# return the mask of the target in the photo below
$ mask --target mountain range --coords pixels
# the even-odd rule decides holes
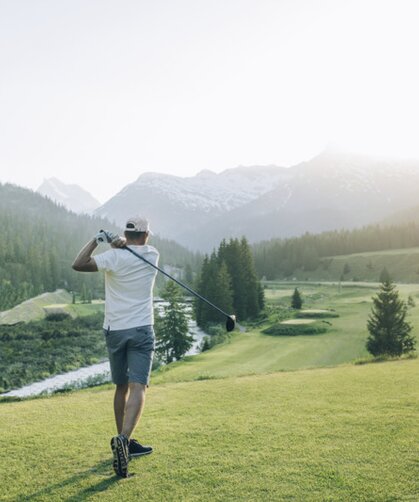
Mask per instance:
[[[417,205],[417,188],[419,184],[419,161],[381,159],[328,149],[312,159],[287,168],[272,165],[231,168],[218,174],[205,170],[192,177],[184,177],[155,173],[144,173],[101,206],[94,210],[94,215],[106,218],[121,227],[130,215],[141,214],[149,218],[153,231],[161,236],[174,240],[193,250],[211,251],[224,238],[246,236],[250,242],[301,235],[306,232],[314,233],[343,228],[353,228],[381,221],[395,221],[403,215],[416,213],[410,209]]]
[[[205,170],[193,177],[184,178],[162,174],[144,173],[94,212],[121,225],[129,214],[142,213],[150,219],[155,232],[182,243],[192,249],[211,250],[223,238],[246,236],[250,242],[343,228],[353,228],[383,220],[398,212],[407,210],[417,204],[417,189],[419,185],[419,162],[373,158],[364,155],[348,154],[328,149],[312,159],[288,168],[273,166],[236,167],[217,174]]]
[[[76,184],[66,184],[56,178],[50,178],[48,179],[44,179],[42,184],[38,187],[37,192],[49,198],[55,202],[74,212],[79,214],[83,213],[90,214],[101,205],[99,201],[94,198],[91,194]]]

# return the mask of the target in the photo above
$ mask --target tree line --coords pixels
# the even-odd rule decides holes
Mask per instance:
[[[300,269],[311,271],[316,269],[326,257],[350,254],[361,252],[377,251],[406,248],[419,246],[419,225],[415,223],[410,223],[403,225],[393,226],[371,225],[359,229],[349,230],[339,230],[314,234],[307,233],[299,237],[284,239],[274,239],[256,244],[252,246],[256,270],[259,277],[264,277],[269,280],[291,277],[295,270]]]
[[[59,288],[80,292],[85,291],[91,298],[104,297],[103,274],[79,274],[71,269],[71,263],[82,246],[102,228],[117,232],[122,231],[106,220],[92,216],[76,214],[33,191],[10,184],[0,184],[0,222],[1,236],[0,243],[0,310],[5,310],[43,292],[53,291]],[[167,264],[180,267],[188,266],[187,272],[191,275],[199,269],[202,259],[200,255],[189,251],[172,241],[153,236],[150,242],[159,249],[162,265]],[[102,246],[97,252],[105,251],[107,246]]]
[[[244,320],[258,315],[264,306],[264,296],[263,289],[257,277],[252,254],[247,240],[243,237],[242,239],[232,239],[228,242],[224,239],[220,244],[218,250],[213,252],[210,256],[205,255],[197,283],[197,292],[228,313],[234,313],[239,319]],[[204,327],[210,323],[224,320],[223,316],[204,302],[196,299],[194,306],[196,321],[199,326]]]

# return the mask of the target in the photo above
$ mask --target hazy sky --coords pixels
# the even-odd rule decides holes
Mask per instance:
[[[204,169],[219,171],[239,165],[269,164],[290,165],[313,156],[332,141],[354,150],[419,158],[419,139],[418,1],[353,0],[0,0],[0,180],[35,188],[46,178],[54,176],[68,183],[79,183],[103,202],[147,170],[187,176]]]

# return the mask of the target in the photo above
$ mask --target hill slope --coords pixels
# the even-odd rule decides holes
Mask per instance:
[[[81,247],[102,228],[117,232],[122,230],[113,226],[109,221],[101,218],[76,214],[33,191],[9,184],[0,184],[0,226],[2,233],[0,244],[0,310],[6,310],[27,299],[47,291],[53,291],[59,288],[77,291],[81,291],[84,284],[92,291],[94,297],[102,293],[103,283],[102,274],[79,274],[71,269],[71,264]],[[150,242],[158,248],[161,254],[161,264],[181,266],[188,264],[195,270],[200,262],[200,257],[172,241],[155,237]],[[102,246],[97,252],[105,250],[107,246]]]
[[[1,404],[0,434],[5,438],[0,464],[2,475],[2,500],[68,500],[103,500],[112,501],[140,499],[150,501],[253,501],[318,500],[365,501],[414,500],[418,494],[417,460],[419,360],[363,365],[210,381],[151,386],[138,437],[156,448],[152,456],[131,461],[130,468],[137,476],[121,481],[112,474],[109,439],[114,432],[112,408],[112,390],[98,389],[33,401]]]

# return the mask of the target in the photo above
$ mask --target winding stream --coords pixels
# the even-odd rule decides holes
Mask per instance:
[[[109,362],[104,362],[95,364],[90,366],[77,369],[64,374],[57,375],[38,382],[27,385],[21,388],[10,391],[0,395],[6,397],[26,397],[38,395],[42,393],[49,393],[72,386],[82,386],[83,382],[99,377],[102,382],[111,381]],[[194,355],[200,352],[200,347],[203,339],[206,333],[197,326],[195,321],[189,317],[188,324],[189,328],[189,332],[194,338],[193,345],[186,355]],[[160,315],[163,311],[163,307],[167,304],[163,302],[156,302],[155,306],[159,311]],[[191,310],[190,306],[186,304],[185,308],[186,312],[190,314]]]

